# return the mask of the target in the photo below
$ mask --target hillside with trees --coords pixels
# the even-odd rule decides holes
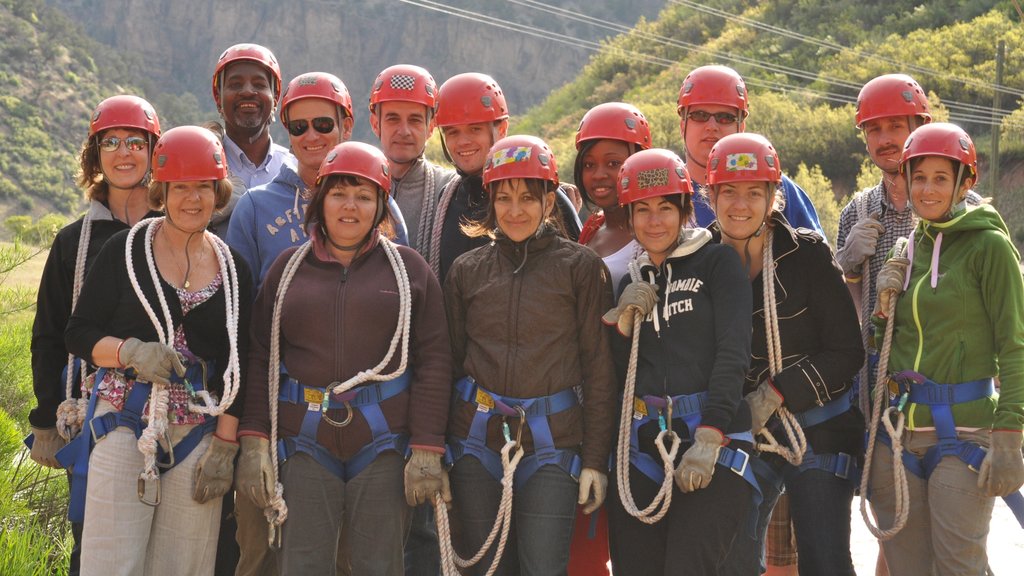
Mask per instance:
[[[1020,109],[1024,85],[1024,24],[1011,2],[945,0],[925,3],[902,0],[857,3],[833,2],[716,0],[699,3],[686,0],[671,0],[657,19],[640,22],[635,29],[608,42],[572,82],[554,92],[513,126],[517,132],[535,133],[551,141],[557,157],[573,158],[573,137],[580,118],[591,106],[614,99],[635,103],[651,121],[655,145],[682,151],[676,102],[680,85],[688,71],[703,64],[720,63],[732,66],[745,77],[752,96],[747,129],[765,134],[779,149],[785,169],[807,188],[830,224],[847,195],[878,180],[854,123],[854,101],[862,83],[882,73],[903,72],[914,75],[929,93],[937,119],[958,122],[972,134],[981,156],[981,194],[994,197],[1019,242],[1024,238],[1024,178],[1017,166],[1024,157],[1024,110]],[[995,126],[1002,130],[1002,177],[999,185],[987,179],[991,134]],[[1000,111],[992,118],[997,41],[1005,40],[1006,49]]]

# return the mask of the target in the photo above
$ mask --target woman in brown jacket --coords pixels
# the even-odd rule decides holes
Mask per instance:
[[[378,228],[389,228],[388,196],[390,184],[386,156],[371,145],[346,141],[330,151],[319,171],[316,190],[307,211],[308,243],[283,252],[270,268],[254,305],[249,393],[240,428],[242,449],[236,482],[282,529],[278,565],[281,574],[334,575],[339,532],[343,524],[349,528],[348,560],[353,574],[403,576],[403,542],[412,506],[433,499],[435,492],[450,500],[442,460],[449,399],[450,354],[440,287],[424,259],[411,249],[391,243]],[[276,455],[283,454],[277,483]]]
[[[481,547],[494,524],[502,489],[502,447],[520,439],[524,454],[515,466],[509,540],[496,574],[565,574],[577,500],[590,512],[599,506],[605,497],[607,464],[615,416],[615,382],[608,341],[599,318],[613,303],[608,271],[596,253],[561,236],[551,217],[558,180],[554,157],[546,143],[532,136],[514,136],[500,140],[491,148],[482,179],[491,200],[485,220],[467,227],[466,233],[493,238],[491,243],[457,258],[444,284],[456,382],[447,438],[455,462],[451,471],[455,509],[463,527],[463,546],[472,553]]]

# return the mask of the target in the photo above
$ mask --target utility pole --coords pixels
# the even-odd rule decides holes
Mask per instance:
[[[1001,93],[1000,88],[1003,82],[1003,68],[1005,53],[1005,40],[999,40],[997,45],[996,58],[995,88],[993,101],[992,116],[994,123],[992,131],[991,153],[989,170],[990,176],[989,196],[995,197],[998,192],[1000,165],[999,145],[1001,133],[1001,117],[997,114],[1001,106]]]

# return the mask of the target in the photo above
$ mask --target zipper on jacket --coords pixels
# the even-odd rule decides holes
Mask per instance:
[[[504,384],[507,388],[513,381],[514,371],[513,362],[516,356],[518,345],[518,307],[523,275],[525,275],[525,270],[520,270],[518,274],[511,274],[511,285],[509,291],[509,298],[508,339]],[[514,252],[518,260],[520,249],[516,245]],[[509,392],[509,388],[502,391],[507,395]]]

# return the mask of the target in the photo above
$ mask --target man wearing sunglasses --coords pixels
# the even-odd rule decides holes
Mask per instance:
[[[310,196],[307,192],[315,186],[318,169],[329,152],[336,144],[349,140],[354,122],[351,99],[348,89],[338,77],[325,72],[309,72],[294,78],[285,89],[281,99],[281,120],[288,131],[291,148],[296,160],[295,168],[288,164],[282,165],[272,183],[250,189],[236,206],[229,226],[227,242],[244,257],[254,274],[255,286],[259,286],[269,267],[282,251],[305,242],[307,238],[303,225],[305,211]],[[408,245],[406,228],[397,204],[389,197],[390,206],[397,222],[397,243]]]
[[[677,111],[680,116],[680,129],[685,150],[685,160],[695,187],[706,185],[707,160],[714,144],[724,136],[744,131],[748,108],[747,92],[744,81],[736,71],[728,67],[719,65],[697,67],[687,75],[680,89]],[[783,174],[781,185],[784,195],[785,205],[782,213],[794,228],[804,227],[823,233],[813,205],[805,192],[790,179]],[[694,217],[698,226],[706,227],[716,219],[704,195],[694,195]]]

